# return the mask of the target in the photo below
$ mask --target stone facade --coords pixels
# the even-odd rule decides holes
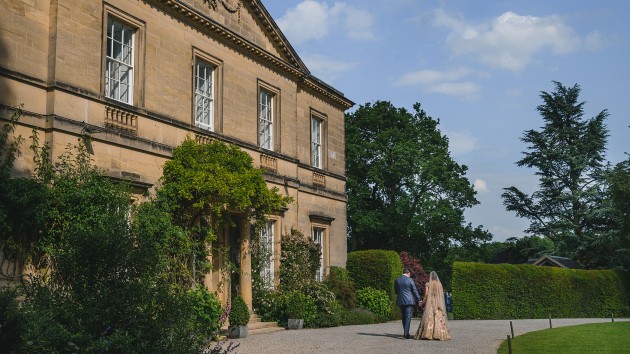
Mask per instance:
[[[74,144],[83,133],[91,132],[94,163],[114,178],[132,180],[139,193],[150,192],[160,178],[163,164],[171,155],[172,149],[189,136],[202,142],[215,139],[235,144],[252,156],[255,164],[266,168],[268,185],[295,199],[287,210],[271,217],[276,254],[280,249],[280,235],[295,227],[306,235],[313,235],[314,228],[321,232],[324,254],[324,270],[330,266],[346,266],[346,225],[344,111],[354,104],[336,90],[312,76],[259,0],[28,0],[0,0],[0,119],[6,120],[16,106],[22,103],[24,111],[17,133],[27,137],[34,126],[51,146],[53,157],[59,156],[68,144]],[[273,123],[270,127],[271,143],[267,147],[260,129],[262,92],[270,96],[269,110]],[[205,66],[212,75],[206,77],[212,84],[210,104],[197,110],[200,70]],[[30,152],[24,150],[15,167],[15,175],[29,175],[33,168]],[[219,275],[208,274],[206,283],[210,289],[218,289]],[[201,125],[198,113],[210,112],[212,127]],[[225,242],[231,237],[239,237],[241,246],[247,246],[247,238],[226,229]],[[241,276],[240,292],[252,299],[244,280]],[[318,123],[318,137],[314,146],[313,119]],[[274,268],[276,275],[279,259],[276,255]],[[312,157],[318,143],[318,157]]]

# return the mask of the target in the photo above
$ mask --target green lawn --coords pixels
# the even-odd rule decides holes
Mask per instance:
[[[512,354],[539,353],[552,353],[557,354],[568,353],[572,354],[589,353],[630,353],[630,322],[612,322],[608,323],[599,323],[555,328],[526,333],[517,337],[512,340]],[[498,354],[503,354],[508,353],[508,342],[506,339],[498,349]]]

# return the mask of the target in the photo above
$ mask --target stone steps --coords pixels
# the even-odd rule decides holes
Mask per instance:
[[[258,334],[284,330],[284,328],[278,326],[276,322],[265,322],[261,321],[260,317],[255,314],[250,315],[250,320],[248,324],[248,334]]]
[[[248,328],[248,335],[250,335],[266,333],[285,330],[285,328],[278,326],[276,322],[264,322],[255,314],[250,315],[250,320],[247,326]],[[225,325],[221,330],[221,335],[228,335],[228,325]]]

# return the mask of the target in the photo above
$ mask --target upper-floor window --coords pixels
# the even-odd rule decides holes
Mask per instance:
[[[195,67],[195,125],[201,128],[213,131],[214,129],[214,110],[215,70],[213,66],[201,60],[196,60]]]
[[[266,90],[260,90],[259,93],[258,127],[259,142],[259,146],[265,149],[273,151],[274,137],[274,95]]]
[[[105,84],[105,93],[106,97],[128,104],[133,104],[134,76],[134,37],[135,29],[109,16],[107,22],[107,26]]]
[[[311,116],[311,166],[317,168],[322,168],[322,120],[315,116]]]

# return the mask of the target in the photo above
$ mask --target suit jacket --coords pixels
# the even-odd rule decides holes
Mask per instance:
[[[398,306],[405,305],[416,305],[421,299],[414,282],[411,278],[406,276],[403,274],[395,280],[394,286],[395,288],[395,292],[397,295],[397,299],[396,303]]]

